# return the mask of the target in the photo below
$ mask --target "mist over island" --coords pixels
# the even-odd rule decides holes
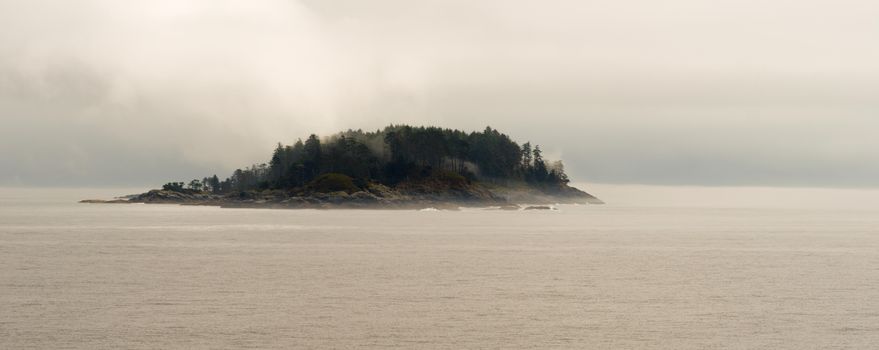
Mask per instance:
[[[634,349],[876,349],[879,341],[879,100],[879,1],[837,0],[504,1],[500,0],[0,0],[0,349]]]
[[[229,207],[284,208],[456,208],[460,206],[498,206],[504,209],[520,209],[519,204],[546,204],[563,203],[604,204],[601,200],[570,185],[561,160],[550,161],[544,158],[540,146],[527,142],[519,144],[507,135],[489,127],[478,133],[446,128],[402,125],[390,125],[377,131],[349,130],[322,138],[314,134],[287,145],[279,142],[267,163],[260,163],[236,170],[222,181],[216,174],[187,182],[179,181],[167,182],[162,188],[109,201],[89,199],[83,203],[172,203]],[[530,206],[525,209],[548,209],[548,206]]]

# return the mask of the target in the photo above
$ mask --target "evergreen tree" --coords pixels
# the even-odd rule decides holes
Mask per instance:
[[[190,181],[188,185],[188,189],[195,191],[201,191],[202,189],[202,185],[201,181],[197,179],[194,179]]]
[[[274,185],[280,185],[280,181],[286,169],[284,168],[285,148],[279,141],[274,151],[271,159],[269,163],[269,181]]]
[[[542,152],[539,145],[535,145],[533,152],[533,167],[532,176],[535,181],[540,182],[545,182],[547,179],[548,173],[546,165],[542,157]]]
[[[210,188],[211,192],[215,193],[219,193],[223,191],[221,185],[220,181],[216,174],[214,174],[209,180]]]
[[[307,185],[322,174],[339,173],[348,176],[359,186],[375,181],[391,185],[404,181],[416,181],[445,172],[455,175],[449,178],[481,179],[492,181],[524,180],[530,183],[565,184],[568,180],[560,161],[548,166],[539,146],[532,146],[530,142],[520,145],[498,130],[488,127],[479,133],[433,127],[414,127],[406,125],[392,125],[376,131],[348,130],[322,140],[312,133],[305,141],[298,140],[291,146],[277,143],[267,164],[256,164],[243,169],[238,169],[226,180],[220,181],[216,175],[189,184],[190,189],[224,193],[272,188],[297,188]],[[184,183],[170,183],[163,187],[183,190]]]
[[[522,169],[527,172],[531,170],[532,164],[532,151],[530,142],[526,142],[526,143],[522,145]]]
[[[304,144],[304,159],[303,163],[305,176],[305,180],[309,181],[317,176],[320,172],[320,163],[322,156],[321,142],[315,134],[311,134]]]

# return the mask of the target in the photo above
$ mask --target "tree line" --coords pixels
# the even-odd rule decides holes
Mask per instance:
[[[278,144],[274,150],[269,162],[235,170],[228,178],[221,180],[215,175],[187,183],[171,182],[162,187],[167,190],[186,190],[219,193],[254,190],[295,188],[305,186],[322,174],[343,174],[352,178],[357,186],[362,187],[373,181],[393,186],[404,181],[414,181],[451,174],[471,180],[492,181],[521,181],[540,186],[559,186],[567,183],[568,179],[561,161],[549,163],[543,157],[540,147],[529,142],[519,145],[508,136],[488,126],[480,133],[434,127],[416,127],[405,125],[392,125],[375,131],[350,130],[322,139],[312,133],[305,141],[299,140],[291,145]]]

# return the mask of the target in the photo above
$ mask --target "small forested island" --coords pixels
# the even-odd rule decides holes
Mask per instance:
[[[456,208],[464,206],[489,206],[519,210],[519,204],[582,203],[604,204],[596,197],[570,186],[561,161],[549,162],[543,158],[540,147],[529,143],[517,144],[506,135],[489,127],[480,133],[434,127],[416,127],[405,125],[392,125],[373,132],[350,130],[322,138],[314,134],[291,145],[278,144],[269,162],[235,170],[231,176],[221,181],[216,175],[187,182],[169,182],[159,189],[110,201],[84,199],[83,203],[169,203],[231,207],[274,208],[385,208],[390,209],[433,208]],[[539,210],[548,207],[534,206]]]

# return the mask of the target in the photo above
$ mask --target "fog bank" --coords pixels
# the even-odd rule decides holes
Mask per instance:
[[[879,64],[877,3],[861,1],[641,1],[401,1],[249,1],[165,0],[136,3],[109,1],[0,0],[0,185],[145,185],[217,174],[224,177],[235,168],[266,161],[275,142],[289,143],[312,132],[325,135],[347,128],[375,129],[390,123],[426,124],[481,131],[487,124],[510,134],[516,141],[541,144],[549,158],[563,159],[574,180],[608,183],[706,185],[876,187],[879,183],[879,140],[872,135],[879,127]]]

